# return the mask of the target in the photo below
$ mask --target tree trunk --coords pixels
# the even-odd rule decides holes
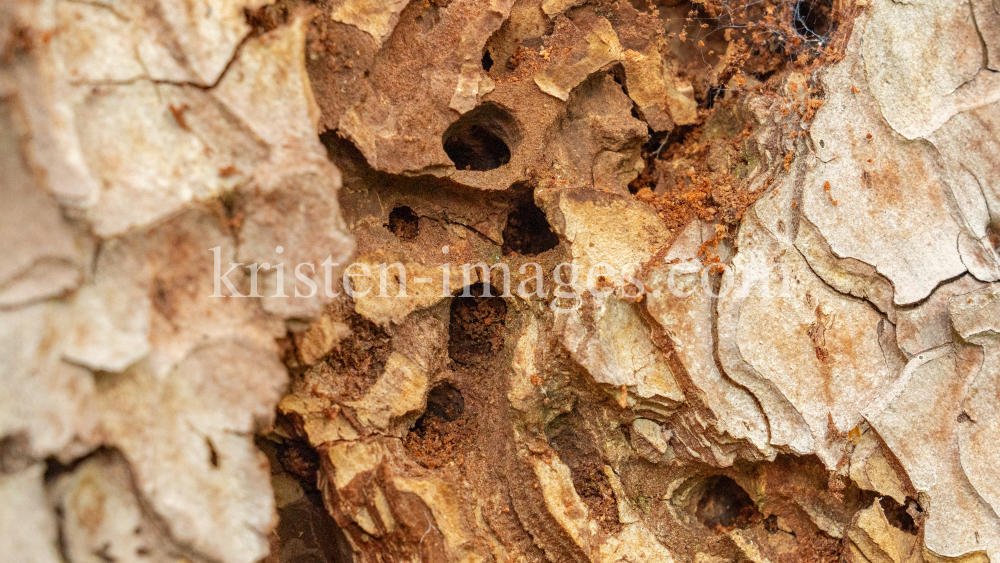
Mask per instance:
[[[0,242],[7,251],[0,272],[0,550],[16,562],[330,563],[337,562],[977,562],[1000,558],[1000,74],[1000,3],[996,0],[666,0],[658,4],[604,0],[450,0],[104,1],[24,0],[0,5]]]

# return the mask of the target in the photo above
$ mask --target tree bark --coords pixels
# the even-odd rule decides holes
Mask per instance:
[[[600,0],[393,1],[341,0],[87,2],[27,0],[0,5],[0,242],[6,250],[0,273],[0,553],[21,563],[137,561],[251,563],[446,561],[725,562],[977,562],[1000,558],[1000,255],[1000,4],[995,0],[616,1]]]

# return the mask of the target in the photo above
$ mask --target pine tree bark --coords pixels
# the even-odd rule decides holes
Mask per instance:
[[[253,563],[377,561],[976,562],[1000,558],[1000,255],[1000,2],[988,0],[617,1],[597,0],[392,1],[340,0],[87,2],[28,0],[0,5],[0,242],[7,253],[0,267],[0,553],[18,562],[131,561]]]

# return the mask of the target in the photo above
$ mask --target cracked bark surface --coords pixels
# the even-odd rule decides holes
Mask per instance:
[[[978,562],[1000,559],[1000,254],[1000,4],[987,0],[639,1],[579,0],[401,1],[27,0],[0,5],[0,241],[6,251],[0,271],[0,553],[16,562],[328,563],[349,561]],[[221,280],[230,265],[264,264],[253,278],[245,268]]]

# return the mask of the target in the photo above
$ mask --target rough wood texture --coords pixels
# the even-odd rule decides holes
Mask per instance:
[[[981,562],[1000,558],[1000,45],[1000,4],[995,0],[612,1],[608,0],[280,0],[276,2],[23,0],[0,5],[0,298],[0,552],[5,560],[34,563],[139,561],[204,563],[401,562]]]

